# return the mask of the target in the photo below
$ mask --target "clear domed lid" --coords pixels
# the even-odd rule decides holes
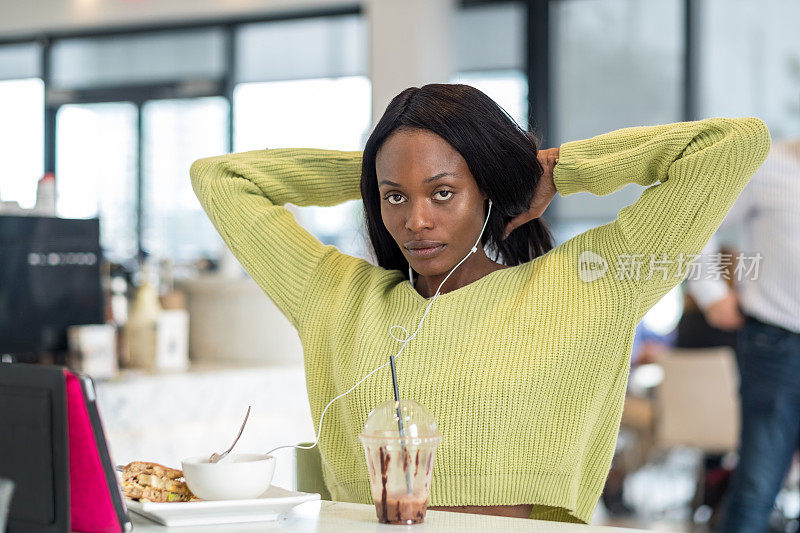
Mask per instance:
[[[441,436],[434,419],[429,410],[421,404],[413,400],[403,399],[398,402],[389,399],[373,409],[366,420],[361,438],[368,439],[400,438],[401,421],[404,439],[425,440],[440,440]]]

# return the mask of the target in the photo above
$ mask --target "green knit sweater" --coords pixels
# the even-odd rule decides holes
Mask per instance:
[[[755,118],[714,118],[700,121],[628,128],[561,145],[553,180],[561,196],[583,191],[603,196],[634,182],[647,187],[635,203],[622,209],[614,221],[582,233],[530,262],[490,273],[476,281],[438,297],[418,333],[397,361],[401,395],[419,401],[431,410],[444,437],[436,457],[430,500],[431,506],[535,504],[533,516],[588,523],[603,487],[614,451],[622,411],[635,327],[648,309],[686,276],[686,264],[708,241],[770,149],[770,137],[764,122]],[[283,204],[330,206],[360,198],[361,152],[299,148],[260,150],[201,159],[191,165],[192,186],[206,212],[238,260],[295,327],[302,342],[309,400],[315,426],[325,405],[400,349],[388,330],[397,323],[413,332],[429,302],[396,270],[385,269],[321,243],[298,224]],[[363,449],[357,437],[370,410],[392,396],[389,369],[375,374],[352,393],[334,404],[326,414],[319,447],[327,465],[323,475],[334,500],[367,503],[372,501]]]

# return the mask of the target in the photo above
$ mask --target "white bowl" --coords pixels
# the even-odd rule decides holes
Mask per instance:
[[[182,460],[182,467],[185,480],[192,493],[199,498],[206,500],[252,499],[260,497],[269,488],[274,474],[275,457],[265,454],[230,454],[218,463],[210,463],[208,455],[192,457]]]

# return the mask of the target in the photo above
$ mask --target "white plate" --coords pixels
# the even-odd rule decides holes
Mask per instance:
[[[261,497],[253,499],[159,503],[134,501],[126,498],[127,509],[166,526],[189,526],[277,520],[279,515],[304,502],[319,500],[321,495],[313,493],[294,492],[275,486],[271,486]]]

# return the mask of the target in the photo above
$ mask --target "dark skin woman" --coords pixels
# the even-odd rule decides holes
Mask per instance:
[[[431,297],[450,271],[469,251],[481,229],[486,215],[483,205],[488,195],[480,190],[465,160],[446,140],[429,130],[398,130],[387,139],[378,152],[376,163],[381,201],[381,219],[418,277],[415,281],[416,290],[426,298]],[[539,160],[544,170],[529,209],[506,223],[505,233],[510,233],[517,227],[542,215],[555,195],[552,170],[558,155],[558,148],[539,151]],[[477,253],[471,255],[449,278],[441,290],[442,294],[462,287],[494,271],[509,267],[490,259],[480,247]]]
[[[406,90],[393,100],[365,146],[362,185],[367,226],[380,265],[406,272],[408,264],[415,271],[414,286],[423,297],[431,298],[453,268],[466,256],[480,233],[487,215],[488,198],[492,197],[493,209],[482,243],[496,251],[494,261],[481,246],[456,269],[440,289],[441,294],[459,289],[495,271],[530,260],[552,248],[552,237],[540,218],[556,194],[552,175],[560,149],[538,150],[536,138],[518,128],[514,121],[483,94],[467,86],[438,86],[438,90],[461,92],[444,106],[441,117],[414,114],[415,89]],[[493,120],[479,123],[503,130],[483,132],[492,146],[470,144],[477,137],[459,132],[458,121],[447,120],[459,109],[451,109],[454,100],[470,107],[462,112],[474,115],[477,108]],[[532,504],[485,506],[433,506],[429,509],[527,518],[531,515]],[[402,118],[393,120],[394,111]],[[502,255],[504,263],[496,261]]]

